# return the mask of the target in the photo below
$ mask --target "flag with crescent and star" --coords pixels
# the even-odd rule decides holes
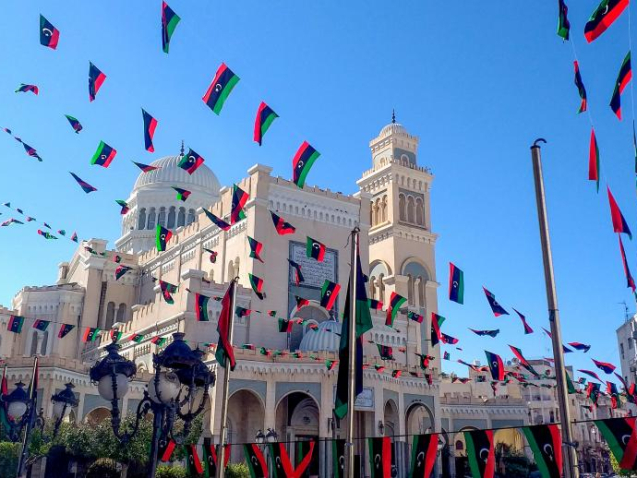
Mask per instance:
[[[190,444],[185,446],[187,455],[187,469],[189,476],[198,476],[202,474],[204,470],[199,457],[196,444]]]
[[[526,438],[533,453],[537,467],[541,474],[542,478],[561,478],[562,474],[562,445],[560,429],[555,423],[548,425],[543,425],[523,427],[522,430]]]
[[[412,445],[410,478],[430,478],[436,461],[438,450],[438,433],[414,435]]]
[[[493,430],[472,430],[463,432],[465,437],[467,457],[473,478],[494,478],[495,468],[495,450],[493,436]]]
[[[533,333],[533,330],[528,323],[527,324],[526,318],[524,315],[514,308],[513,307],[514,312],[518,315],[523,325],[524,329],[524,333],[525,335]]]
[[[590,43],[604,33],[615,21],[629,4],[629,0],[602,0],[601,2],[592,14],[585,26],[584,33],[587,42]]]
[[[159,281],[159,285],[164,299],[166,303],[170,304],[174,304],[174,299],[172,296],[173,293],[177,292],[177,286],[173,284],[160,280]]]
[[[169,47],[171,38],[181,18],[169,7],[164,0],[162,3],[161,17],[162,31],[162,49],[164,53],[169,53]]]
[[[154,166],[132,161],[143,173],[146,173],[154,170],[161,169],[158,167]]]
[[[172,232],[159,224],[158,223],[156,231],[156,245],[157,251],[161,252],[166,250],[166,246],[169,241],[172,237]]]
[[[459,304],[463,304],[464,300],[464,275],[463,271],[450,262],[449,264],[450,268],[449,285],[449,300],[450,300]]]
[[[314,449],[315,442],[310,440],[309,450],[307,454],[305,455],[296,469],[293,466],[286,449],[286,443],[272,443],[268,444],[269,450],[273,465],[272,468],[271,478],[300,478],[309,466]]]
[[[230,93],[239,81],[239,77],[223,62],[219,67],[214,78],[207,91],[202,99],[212,111],[219,115]]]
[[[40,45],[56,50],[59,40],[60,31],[52,24],[42,15],[40,15]]]
[[[251,444],[244,444],[243,447],[246,460],[252,478],[268,478],[268,470],[267,463],[259,445],[255,443]]]
[[[89,98],[90,102],[94,101],[98,92],[102,86],[106,78],[105,74],[91,62],[89,62],[89,81],[88,79]]]
[[[246,215],[244,209],[245,205],[250,197],[248,193],[247,193],[234,183],[232,191],[233,191],[230,218],[230,223],[235,224],[241,220],[245,219]]]
[[[146,111],[142,107],[144,140],[145,149],[149,152],[153,152],[155,151],[153,143],[153,139],[156,127],[158,123],[157,120]]]
[[[504,364],[502,358],[498,355],[494,353],[485,350],[486,357],[493,380],[500,381],[504,381],[505,371]]]
[[[58,334],[58,338],[63,338],[76,326],[69,324],[61,324],[60,330],[59,330]]]
[[[7,325],[7,329],[8,331],[13,333],[20,334],[25,320],[25,318],[21,316],[11,315],[9,321]]]
[[[627,287],[632,289],[634,295],[636,290],[636,285],[633,277],[630,271],[623,244],[620,233],[618,237],[623,267],[627,285]]]
[[[368,438],[368,442],[371,478],[392,478],[392,470],[393,452],[391,440],[389,436]]]
[[[188,153],[182,156],[178,163],[178,167],[179,167],[187,172],[191,175],[205,162],[204,158],[196,152],[190,147]]]
[[[261,253],[264,245],[260,242],[249,236],[247,236],[248,241],[250,249],[250,252],[249,256],[263,263],[265,262],[261,257]]]
[[[585,87],[582,79],[578,61],[576,59],[574,62],[574,69],[575,73],[574,82],[578,90],[578,93],[580,97],[580,106],[578,112],[579,113],[585,112],[587,109],[587,95]]]
[[[210,297],[199,293],[195,293],[194,305],[195,309],[196,321],[209,321],[208,309],[208,305]]]
[[[274,213],[275,212],[270,211],[275,228],[278,234],[280,235],[295,234],[296,228],[286,221],[281,217]]]
[[[225,231],[228,231],[231,227],[231,225],[218,217],[211,212],[204,208],[203,211],[205,214],[216,226]]]
[[[445,320],[445,317],[439,315],[433,312],[432,311],[431,318],[431,324],[430,339],[432,346],[436,346],[440,342],[441,338],[441,334],[440,327]]]
[[[596,420],[595,424],[601,433],[622,470],[637,470],[637,434],[635,428],[636,417],[623,417],[621,418],[613,418],[601,420]]]
[[[158,459],[162,462],[169,462],[173,452],[176,446],[176,442],[171,439],[167,439],[163,438],[165,439],[160,440],[158,444]]]
[[[407,299],[393,291],[391,292],[389,304],[388,308],[386,312],[386,318],[385,325],[389,327],[393,327],[394,320],[400,308],[406,303]]]
[[[488,302],[495,317],[498,317],[502,315],[510,315],[497,301],[494,294],[488,290],[484,286],[483,288],[484,292]]]
[[[262,143],[263,137],[271,125],[274,120],[279,117],[265,102],[261,102],[258,108],[256,116],[254,129],[254,133],[253,137],[255,142],[257,142],[261,147]]]
[[[345,478],[345,465],[346,461],[345,440],[343,439],[332,440],[332,461],[333,465],[332,469],[334,478]]]
[[[259,299],[262,300],[265,298],[265,293],[263,293],[263,288],[264,280],[250,273],[248,273],[249,279],[250,284],[253,290]]]
[[[215,478],[217,473],[217,445],[213,444],[211,437],[205,437],[203,445],[204,473],[204,478]],[[225,445],[224,464],[224,468],[227,467],[230,457],[231,447],[230,443]]]
[[[616,368],[617,367],[612,364],[607,362],[598,361],[594,359],[592,359],[592,360],[596,366],[607,374],[610,374],[614,372]]]
[[[301,270],[301,266],[297,263],[291,259],[287,259],[291,268],[292,268],[292,273],[294,278],[294,282],[296,286],[300,286],[300,283],[304,282],[304,277]]]
[[[72,172],[70,172],[71,175],[79,185],[82,189],[87,194],[91,192],[97,191],[97,188],[94,187],[88,183],[83,180],[78,176]]]
[[[232,280],[221,302],[221,312],[219,316],[217,330],[219,338],[215,355],[216,359],[220,366],[226,368],[229,364],[231,372],[235,369],[236,363],[233,346],[230,340],[229,334],[231,321],[233,321],[235,312],[232,308],[232,298],[235,292],[236,281]]]
[[[321,292],[321,298],[320,305],[328,311],[332,309],[334,305],[340,291],[340,285],[336,283],[330,281],[326,279],[322,287]]]
[[[307,141],[304,141],[297,151],[293,159],[293,181],[299,188],[303,188],[308,174],[314,163],[321,154],[313,148]]]
[[[558,24],[557,35],[561,37],[566,41],[569,40],[570,34],[570,23],[568,19],[568,8],[564,0],[558,0]]]
[[[631,57],[631,52],[629,51],[623,61],[616,81],[610,103],[610,107],[620,121],[622,119],[621,106],[621,96],[628,83],[632,80]]]
[[[320,242],[308,236],[307,235],[306,244],[306,254],[308,258],[313,258],[319,262],[323,262],[326,250],[326,246]]]
[[[78,119],[70,115],[64,115],[67,119],[72,127],[76,134],[80,134],[79,133],[83,128],[81,124]]]

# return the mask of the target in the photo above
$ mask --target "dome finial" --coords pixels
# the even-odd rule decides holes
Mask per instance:
[[[395,111],[396,110],[392,109],[392,124],[395,124],[396,122]]]
[[[184,140],[182,140],[181,143],[180,156],[184,156],[185,153]]]

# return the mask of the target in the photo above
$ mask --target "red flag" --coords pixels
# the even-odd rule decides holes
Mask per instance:
[[[589,166],[588,179],[592,181],[596,181],[597,192],[599,191],[599,187],[600,171],[599,173],[600,165],[599,149],[597,143],[594,129],[591,129],[591,134],[589,148]]]
[[[631,274],[628,264],[623,244],[620,235],[618,234],[619,243],[623,266],[627,282],[627,287],[630,287],[634,294],[636,290],[635,282]]]
[[[632,235],[627,223],[620,209],[611,192],[609,187],[607,186],[608,197],[611,213],[612,222],[613,226],[613,231],[617,233],[624,233],[628,235],[630,239],[632,239]]]
[[[225,358],[227,357],[231,371],[235,369],[236,363],[233,347],[229,340],[229,333],[230,323],[234,318],[234,311],[232,308],[232,298],[235,287],[235,281],[233,280],[222,300],[222,309],[219,317],[217,330],[219,334],[219,341],[215,355],[218,362],[221,366],[226,367],[226,362]]]

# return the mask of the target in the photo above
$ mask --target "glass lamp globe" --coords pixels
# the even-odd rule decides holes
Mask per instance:
[[[22,418],[22,416],[26,413],[27,409],[27,404],[21,401],[13,401],[9,403],[7,411],[9,417],[16,421]]]
[[[158,387],[156,388],[155,383],[156,381],[154,376],[149,382],[148,389],[149,397],[153,402],[158,403],[168,404],[175,400],[179,394],[181,385],[178,376],[173,372],[160,372],[158,382]]]
[[[68,417],[70,413],[72,408],[70,405],[60,401],[53,401],[53,414],[56,419],[64,418]]]
[[[98,385],[98,391],[101,397],[108,401],[114,400],[115,398],[120,399],[126,395],[129,387],[129,381],[127,376],[119,372],[116,376],[116,397],[113,388],[113,382],[111,374],[106,375],[99,380]]]

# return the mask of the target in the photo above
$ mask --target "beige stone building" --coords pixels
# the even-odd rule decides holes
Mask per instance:
[[[214,173],[204,164],[192,176],[177,166],[180,156],[168,156],[152,163],[158,170],[140,174],[128,199],[130,211],[122,217],[122,235],[111,250],[103,240],[92,239],[80,245],[70,260],[60,264],[56,285],[22,288],[14,297],[10,309],[0,308],[0,355],[9,363],[9,382],[29,380],[31,356],[42,356],[40,387],[45,416],[52,415],[48,398],[72,381],[80,403],[70,418],[79,422],[109,418],[109,407],[88,379],[87,368],[103,354],[111,328],[123,332],[120,354],[136,362],[138,373],[123,404],[124,412],[134,411],[153,372],[152,355],[163,349],[150,342],[155,336],[170,338],[175,331],[185,332],[189,345],[207,350],[206,361],[223,377],[207,344],[216,344],[220,302],[209,301],[210,322],[195,321],[194,293],[222,297],[232,277],[239,276],[237,305],[253,311],[248,317],[235,317],[234,343],[238,364],[231,376],[229,410],[230,442],[253,442],[259,431],[275,430],[280,440],[340,437],[345,431],[332,418],[337,370],[328,371],[324,360],[336,360],[349,268],[349,235],[355,226],[361,227],[360,255],[368,281],[368,295],[387,304],[393,291],[407,298],[407,306],[398,315],[393,327],[385,327],[385,312],[372,311],[374,329],[366,336],[364,390],[356,402],[356,436],[394,435],[397,466],[403,471],[408,457],[407,435],[435,430],[441,432],[443,440],[438,471],[443,476],[454,476],[455,459],[462,455],[464,445],[454,432],[475,428],[516,427],[535,420],[533,401],[515,382],[500,387],[495,397],[487,382],[453,383],[441,376],[440,347],[432,347],[429,338],[431,312],[437,312],[436,236],[431,220],[432,172],[418,161],[418,138],[392,121],[370,143],[372,165],[357,182],[358,190],[353,196],[311,186],[300,189],[287,179],[272,176],[270,167],[255,164],[237,185],[250,196],[245,206],[246,217],[224,232],[208,219],[202,208],[228,221],[233,187],[221,187]],[[204,415],[205,435],[218,437],[221,387],[214,387]],[[325,279],[341,284],[342,290],[332,311],[320,306],[321,288]],[[308,236],[328,246],[323,263],[306,256],[306,240]],[[158,223],[174,232],[163,253],[155,249],[155,228]],[[313,473],[326,477],[330,458],[322,446],[312,465]],[[294,234],[279,236],[273,226],[272,211],[297,228]],[[172,305],[163,300],[157,279],[178,285]],[[525,449],[521,437],[504,430],[496,439],[514,448]],[[305,319],[289,333],[278,332],[277,317]],[[22,334],[12,334],[6,326],[12,314],[27,318]],[[265,296],[261,301],[249,285],[248,272],[263,279]],[[102,330],[99,340],[85,344],[81,337],[86,326]],[[262,243],[262,262],[250,257],[249,236]],[[306,280],[297,286],[288,258],[300,264]],[[394,359],[382,361],[376,344],[392,346]],[[420,369],[417,353],[435,356],[426,372]],[[176,200],[173,185],[193,192],[186,202]],[[35,318],[53,321],[47,332],[32,328]],[[57,338],[62,323],[76,326],[64,339]],[[116,280],[115,270],[120,263],[132,269]],[[424,317],[422,324],[407,318],[407,309]],[[295,295],[310,300],[310,305],[297,309]],[[139,343],[127,339],[134,333],[145,336]],[[265,357],[258,349],[263,346],[275,352]],[[363,463],[367,463],[366,448],[358,448]],[[256,350],[239,348],[242,344],[256,345]],[[376,372],[374,365],[385,365],[385,372]],[[392,370],[402,370],[401,377],[392,377]],[[206,249],[217,252],[214,263]],[[240,449],[231,459],[242,460]],[[275,310],[275,319],[266,313]]]

